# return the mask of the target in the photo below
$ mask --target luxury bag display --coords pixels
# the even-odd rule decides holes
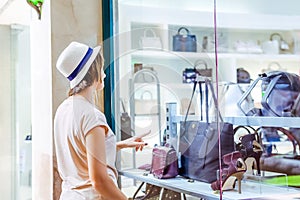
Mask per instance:
[[[179,27],[177,34],[173,36],[173,51],[193,52],[197,52],[197,44],[196,35],[191,35],[189,30],[187,28],[183,27],[181,27],[180,29]],[[181,34],[182,29],[183,30],[185,30],[186,34]]]
[[[173,178],[177,176],[178,174],[178,160],[176,152],[174,148],[166,146],[157,146],[153,148],[152,155],[152,161],[150,173],[152,173],[155,178],[162,179]]]
[[[208,88],[210,88],[215,105],[217,105],[217,100],[214,94],[213,86],[207,78],[205,84],[205,102],[206,118],[203,122],[201,113],[201,121],[187,121],[189,109],[188,107],[184,122],[183,120],[180,125],[180,140],[179,151],[181,155],[181,167],[179,170],[179,174],[188,178],[205,182],[211,183],[217,180],[217,171],[219,168],[219,140],[218,127],[220,131],[221,147],[221,156],[234,151],[234,138],[233,125],[230,123],[223,122],[222,118],[219,114],[220,119],[219,122],[210,122],[208,115]],[[192,101],[197,85],[198,84],[200,89],[200,99],[202,105],[202,95],[201,82],[197,83],[195,81],[191,101]]]
[[[260,74],[258,78],[252,83],[248,89],[243,95],[239,101],[238,104],[239,107],[245,115],[268,116],[291,116],[292,110],[295,114],[298,111],[293,110],[293,106],[300,92],[300,80],[299,76],[295,74],[282,71],[271,71],[266,73]],[[262,106],[262,109],[258,109],[254,108],[249,111],[245,111],[241,106],[243,102],[251,92],[256,85],[261,80],[261,88],[262,98],[261,102]]]

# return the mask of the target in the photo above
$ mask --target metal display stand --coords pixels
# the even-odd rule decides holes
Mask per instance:
[[[153,70],[146,69],[142,69],[138,71],[137,71],[129,81],[130,101],[130,115],[132,124],[131,125],[133,131],[134,129],[133,133],[135,136],[135,129],[136,119],[137,117],[150,116],[156,116],[158,121],[158,127],[159,139],[158,144],[161,144],[162,139],[161,128],[162,127],[161,123],[161,110],[160,89],[160,84],[159,80],[157,76]],[[144,88],[149,85],[155,87],[155,91],[156,95],[154,99],[156,100],[155,105],[155,113],[149,113],[137,114],[136,111],[136,99],[137,101],[135,94],[139,91],[143,91]],[[133,166],[135,169],[136,165],[135,151],[133,151]],[[139,101],[143,101],[143,99],[141,100]],[[152,97],[154,97],[153,94]]]

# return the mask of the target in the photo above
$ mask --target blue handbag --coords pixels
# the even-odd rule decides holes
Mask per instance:
[[[187,28],[183,27],[181,27],[180,29],[179,27],[177,34],[173,36],[173,51],[193,52],[197,52],[197,42],[196,37],[195,35],[191,35],[189,30]],[[187,31],[186,32],[186,34],[183,34],[179,33],[183,30]]]

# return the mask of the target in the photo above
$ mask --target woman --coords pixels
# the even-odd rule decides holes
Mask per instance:
[[[69,96],[58,108],[55,115],[54,124],[54,139],[59,173],[63,181],[62,186],[62,193],[60,199],[64,200],[68,199],[73,200],[97,200],[101,199],[122,200],[127,198],[117,186],[117,173],[115,166],[116,151],[125,148],[131,147],[141,151],[146,144],[141,137],[133,137],[123,141],[116,143],[115,136],[106,121],[104,114],[99,111],[95,106],[94,101],[94,96],[97,90],[102,90],[104,87],[104,81],[105,75],[103,69],[103,59],[101,55],[99,46],[93,49],[84,44],[76,42],[72,42],[60,55],[57,62],[57,68],[70,82],[70,87]]]

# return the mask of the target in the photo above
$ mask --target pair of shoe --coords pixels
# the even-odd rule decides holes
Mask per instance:
[[[222,188],[223,191],[229,190],[233,190],[235,187],[236,180],[238,180],[238,192],[241,193],[241,181],[243,177],[243,174],[246,172],[247,168],[246,164],[243,159],[242,156],[241,152],[237,151],[234,151],[234,152],[226,154],[222,157],[223,159],[224,164],[228,166],[223,168],[220,172],[221,176],[221,181],[220,179],[216,181],[211,184],[211,188],[214,190],[219,190]]]
[[[234,130],[235,136],[238,135],[238,130],[243,129],[249,134],[243,134],[243,135],[239,137],[239,141],[236,145],[236,150],[240,151],[245,162],[246,162],[247,168],[247,174],[255,175],[259,175],[261,174],[260,165],[260,159],[262,155],[263,151],[262,145],[261,144],[261,140],[259,135],[258,132],[259,129],[254,129],[253,127],[249,126],[236,126]],[[255,174],[255,170],[256,168],[256,172]]]
[[[261,176],[260,163],[260,159],[262,155],[263,151],[262,145],[260,144],[258,138],[257,140],[258,135],[256,134],[246,134],[240,138],[241,142],[241,149],[238,150],[241,152],[243,158],[246,163],[248,169],[247,170],[247,174],[249,174]],[[255,169],[257,170],[257,174],[255,174],[254,168]]]
[[[229,190],[233,190],[235,187],[236,179],[238,182],[238,192],[241,193],[241,181],[245,172],[249,173],[254,175],[254,169],[257,169],[257,174],[259,175],[261,174],[260,167],[260,158],[262,154],[263,149],[259,142],[257,134],[247,134],[239,138],[241,142],[239,146],[238,150],[227,154],[222,157],[223,163],[227,166],[222,168],[220,178],[222,179],[216,181],[211,184],[211,188],[214,190],[219,190],[222,188],[223,191]]]

